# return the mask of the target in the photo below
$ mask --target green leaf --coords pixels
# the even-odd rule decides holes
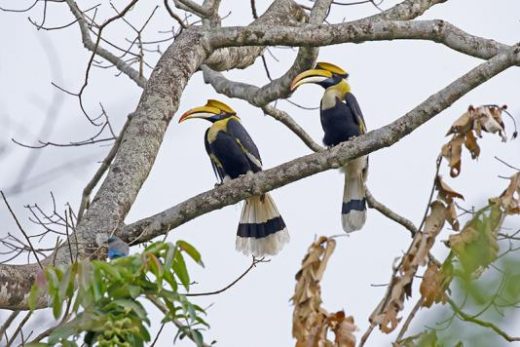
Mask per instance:
[[[191,332],[193,340],[197,345],[198,346],[203,346],[204,343],[202,334],[201,334],[199,330],[192,330]]]
[[[70,336],[75,335],[81,332],[81,329],[77,326],[77,322],[78,321],[74,320],[70,322],[57,327],[57,328],[53,330],[53,332],[49,335],[48,342],[51,345],[55,345],[60,341],[66,339]]]
[[[106,262],[100,261],[93,261],[92,263],[95,268],[103,272],[110,277],[116,280],[121,280],[121,275],[112,264]]]
[[[168,244],[168,248],[167,250],[164,264],[166,271],[169,271],[172,267],[174,256],[177,250],[172,244]]]
[[[176,244],[181,249],[187,253],[194,261],[204,267],[204,265],[202,261],[200,252],[193,246],[187,242],[182,240],[178,240]]]
[[[33,310],[35,309],[38,302],[38,299],[40,295],[43,290],[40,289],[37,284],[34,284],[31,288],[28,300],[28,304],[30,309]]]
[[[62,347],[75,347],[79,346],[73,341],[63,340],[61,341]]]
[[[52,305],[54,318],[57,319],[61,316],[62,309],[63,305],[63,301],[60,297],[58,292],[57,292],[53,295],[52,296]]]
[[[60,283],[57,273],[57,268],[52,267],[48,267],[45,271],[46,273],[46,277],[48,282],[48,286],[49,294],[51,295],[55,295],[55,294],[58,290]]]
[[[112,304],[118,305],[126,310],[135,312],[139,318],[144,319],[145,319],[147,315],[146,311],[140,303],[134,300],[126,299],[117,299],[113,301],[112,300]],[[106,307],[111,306],[110,304]]]
[[[111,297],[118,299],[119,298],[129,298],[129,297],[134,299],[138,297],[142,292],[143,294],[143,290],[140,286],[134,285],[127,285],[125,286],[117,286],[113,288],[110,288],[110,293]]]
[[[181,282],[186,289],[188,292],[189,290],[189,286],[190,280],[188,272],[187,267],[181,252],[176,252],[174,259],[173,268],[177,277],[178,277]]]
[[[147,264],[149,265],[150,269],[157,279],[157,283],[160,285],[162,282],[163,275],[164,271],[161,263],[157,257],[152,253],[147,253],[147,260],[148,258]]]
[[[168,271],[167,270],[164,274],[164,278],[174,292],[177,292],[178,288],[178,284],[177,283],[172,272]]]
[[[143,253],[156,253],[162,250],[167,248],[167,244],[163,242],[155,242],[153,243],[147,247],[145,249]]]
[[[72,266],[69,266],[65,272],[65,273],[61,281],[59,288],[59,297],[63,299],[68,298],[70,299],[72,296],[74,288],[74,280],[75,276],[74,275]]]
[[[98,269],[94,268],[93,273],[94,277],[92,282],[90,284],[91,289],[92,287],[92,291],[94,302],[95,302],[99,301],[102,297],[104,291],[103,288],[103,277],[101,273]]]

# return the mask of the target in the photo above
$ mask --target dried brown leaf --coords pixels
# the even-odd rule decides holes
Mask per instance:
[[[469,106],[468,111],[466,112],[455,121],[450,128],[447,134],[447,135],[459,133],[457,134],[464,134],[471,130],[473,127],[475,117],[474,116],[474,110],[473,106]]]
[[[457,212],[455,206],[456,205],[452,202],[448,204],[447,210],[447,214],[446,216],[447,220],[455,231],[459,231],[460,227],[460,224],[457,217]]]
[[[461,161],[462,145],[465,140],[465,135],[456,133],[452,138],[447,144],[443,145],[441,152],[442,156],[447,159],[450,169],[450,177],[456,177],[460,174],[461,166]]]
[[[354,318],[351,316],[346,317],[344,311],[340,311],[336,313],[329,316],[329,325],[335,334],[335,347],[354,347],[356,343],[356,339],[354,333],[358,329],[354,322]]]
[[[504,192],[497,198],[491,199],[491,201],[500,205],[504,210],[506,214],[520,214],[520,172],[519,172],[510,177],[510,183]]]
[[[426,218],[423,231],[416,233],[412,242],[403,259],[397,272],[392,278],[390,285],[388,287],[386,295],[371,315],[369,320],[374,324],[378,324],[381,331],[385,333],[390,333],[396,328],[401,318],[398,317],[398,313],[403,309],[405,298],[411,295],[412,282],[417,272],[419,266],[426,264],[428,256],[437,236],[441,230],[445,222],[447,213],[446,207],[440,200],[436,200],[431,205],[430,213]]]
[[[431,262],[428,267],[424,274],[423,279],[420,286],[420,292],[423,298],[423,302],[422,306],[426,307],[430,307],[434,303],[438,303],[440,302],[445,303],[447,298],[446,291],[447,287],[449,284],[450,280],[448,280],[446,274],[442,271],[439,268],[435,263]]]
[[[291,298],[295,307],[293,313],[293,327],[292,332],[297,341],[296,346],[301,347],[320,347],[333,346],[332,342],[327,340],[327,331],[328,327],[327,320],[328,312],[321,307],[322,302],[320,282],[326,268],[329,259],[335,248],[335,240],[324,237],[321,237],[310,246],[307,253],[302,262],[302,265],[296,276],[297,281],[293,297]]]
[[[448,132],[447,135],[453,134],[452,138],[442,148],[441,153],[443,157],[447,159],[450,169],[450,177],[457,177],[461,171],[461,163],[462,143],[468,149],[473,159],[476,159],[480,154],[480,150],[475,133],[480,139],[482,130],[493,134],[497,133],[502,137],[502,141],[506,142],[507,138],[504,123],[502,117],[502,112],[508,107],[504,105],[501,107],[494,105],[484,105],[477,107],[469,106],[468,111],[466,112],[453,123]]]
[[[478,107],[475,111],[477,115],[478,122],[479,122],[482,129],[483,130],[490,133],[498,133],[502,137],[502,141],[505,142],[507,141],[507,137],[503,120],[502,119],[502,111],[507,108],[505,105],[501,107],[494,105],[486,105]]]
[[[391,307],[381,319],[380,324],[380,330],[384,333],[388,334],[392,332],[398,325],[402,318],[398,318],[397,315],[398,313],[395,307]]]
[[[444,182],[441,176],[439,176],[441,175],[437,176],[435,182],[436,188],[439,192],[439,195],[442,200],[448,203],[449,203],[455,198],[459,198],[463,200],[464,200],[464,196],[461,194],[452,189],[448,184]]]
[[[473,132],[471,130],[465,133],[465,143],[466,148],[470,151],[472,159],[477,159],[480,153],[480,148],[477,142],[477,140]]]

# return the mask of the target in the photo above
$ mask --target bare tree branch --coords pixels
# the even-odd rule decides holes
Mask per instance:
[[[262,87],[258,87],[239,82],[227,81],[224,77],[217,79],[208,76],[209,72],[207,69],[203,69],[204,73],[205,82],[212,84],[216,91],[231,97],[236,97],[245,100],[258,107],[262,107],[275,100],[281,98],[285,98],[290,95],[289,86],[291,81],[299,72],[312,67],[317,56],[317,50],[303,47],[298,53],[296,60],[286,73],[281,77],[274,80]],[[376,20],[407,20],[415,18],[423,13],[433,6],[447,0],[423,0],[419,1],[407,0],[382,13],[353,22],[369,24]],[[325,9],[327,4],[323,3],[319,4],[317,3],[312,14],[311,24],[320,24],[324,19],[326,14]]]
[[[0,340],[1,342],[3,338],[7,331],[7,330],[12,323],[16,318],[19,315],[20,311],[13,311],[9,316],[4,322],[0,328]]]
[[[257,44],[266,45],[312,46],[322,46],[349,42],[354,43],[394,39],[419,40],[426,40],[438,42],[454,50],[477,58],[488,59],[503,51],[507,50],[512,47],[493,40],[487,39],[472,35],[443,20],[389,21],[384,20],[372,21],[359,20],[345,23],[328,25],[306,25],[299,27],[270,27],[260,31],[247,27],[230,27],[214,30],[209,34],[214,48]]]
[[[416,234],[418,230],[413,223],[408,219],[404,217],[399,215],[386,206],[375,199],[366,186],[365,191],[367,202],[370,207],[375,209],[390,219],[400,224],[410,231],[412,238]]]
[[[35,257],[35,258],[41,269],[43,269],[42,264],[27,234],[24,230],[15,214],[10,205],[6,197],[3,192],[4,191],[0,191],[0,195],[1,195],[3,200],[14,220],[20,231],[24,236],[29,245],[32,252]]]
[[[241,274],[229,284],[222,288],[214,291],[209,292],[195,293],[189,293],[183,294],[187,297],[202,296],[207,296],[216,295],[226,291],[232,287],[247,275],[252,269],[256,267],[257,264],[262,263],[268,262],[271,260],[266,260],[263,258],[257,258],[253,257],[251,265]]]
[[[134,69],[128,64],[108,50],[101,47],[92,40],[89,30],[89,26],[82,12],[79,8],[74,0],[65,0],[79,25],[84,46],[89,50],[95,52],[95,54],[105,59],[114,65],[118,69],[126,75],[143,89],[146,83],[146,79],[140,75],[138,71]]]
[[[379,129],[371,131],[367,134],[345,142],[329,150],[325,150],[299,158],[271,169],[249,176],[241,177],[212,190],[205,192],[153,216],[143,219],[125,227],[123,231],[123,236],[131,240],[139,236],[141,242],[147,241],[168,231],[190,220],[203,214],[237,202],[248,197],[264,193],[305,177],[333,168],[338,168],[342,166],[349,160],[369,153],[381,148],[390,146],[436,115],[472,89],[509,67],[515,64],[520,60],[518,46],[498,55],[486,62],[481,64],[456,80],[443,89],[428,98],[412,110],[397,120]]]

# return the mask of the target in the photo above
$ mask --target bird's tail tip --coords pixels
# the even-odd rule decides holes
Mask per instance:
[[[351,210],[346,213],[344,211],[342,214],[342,222],[343,230],[348,233],[356,231],[361,230],[365,224],[367,212],[366,208],[359,210]]]
[[[362,229],[365,223],[367,214],[366,197],[364,184],[366,179],[366,174],[368,166],[368,159],[366,156],[362,156],[347,163],[344,168],[345,176],[345,180],[343,200],[342,211],[342,224],[344,231],[348,233]]]
[[[246,255],[252,255],[256,257],[261,257],[269,255],[276,255],[281,251],[285,244],[289,242],[290,237],[286,227],[284,229],[276,232],[266,237],[260,238],[245,237],[241,237],[237,235],[236,242],[236,250]]]
[[[346,179],[345,184],[345,188],[342,207],[342,223],[344,231],[348,233],[362,229],[365,223],[367,212],[366,201],[362,178],[360,177],[353,179]]]
[[[268,193],[261,196],[257,196],[249,198],[245,201],[238,228],[236,242],[236,250],[246,255],[252,255],[256,257],[261,257],[267,255],[274,255],[280,252],[286,243],[288,243],[290,238],[285,223],[271,197]]]

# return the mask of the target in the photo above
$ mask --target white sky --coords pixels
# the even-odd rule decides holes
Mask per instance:
[[[66,142],[84,139],[95,133],[80,112],[76,99],[58,92],[51,85],[51,80],[75,92],[81,86],[89,53],[82,46],[77,26],[58,31],[37,31],[27,20],[28,13],[0,13],[0,119],[0,187],[8,192],[23,172],[25,159],[35,152],[17,146],[9,140],[13,137],[26,143],[34,143],[43,124],[54,115],[58,120],[54,130],[44,141]],[[308,247],[317,235],[342,234],[340,217],[343,177],[336,171],[327,171],[276,190],[273,194],[291,233],[291,243],[267,264],[262,264],[234,287],[223,294],[194,301],[204,307],[209,306],[207,319],[211,325],[207,340],[217,339],[219,346],[287,346],[293,344],[291,333],[292,307],[289,301],[295,285],[294,276]],[[381,127],[401,116],[426,98],[481,62],[431,42],[394,41],[331,46],[321,49],[320,60],[336,63],[349,71],[352,88],[361,105],[369,130]],[[392,147],[371,154],[368,185],[376,198],[418,224],[424,212],[434,173],[435,160],[450,125],[471,104],[505,103],[517,118],[520,111],[518,97],[520,70],[512,68],[472,91],[434,119]],[[393,261],[407,249],[410,240],[408,231],[370,209],[365,227],[351,236],[339,239],[322,284],[324,307],[330,311],[344,310],[354,316],[359,327],[358,339],[368,326],[368,317],[384,294],[385,288],[370,286],[388,282]],[[203,134],[208,124],[194,121],[177,126],[177,114],[169,128],[154,167],[126,221],[131,222],[162,210],[214,186],[215,179],[203,146]],[[211,291],[225,286],[249,266],[251,260],[233,250],[240,209],[238,205],[209,213],[178,228],[169,235],[169,240],[184,239],[195,245],[202,253],[206,268],[200,269],[193,265],[194,292]],[[48,148],[41,150],[29,178],[68,163],[71,167],[38,186],[20,194],[11,194],[10,201],[30,233],[40,230],[27,221],[28,213],[22,205],[36,203],[48,209],[51,205],[49,191],[53,192],[61,210],[67,201],[77,208],[82,189],[108,151],[108,147],[95,145],[85,148]],[[192,78],[183,95],[179,112],[205,103],[207,98],[218,98],[228,103],[236,110],[260,150],[266,169],[309,153],[307,147],[284,126],[243,101],[217,95],[199,73]],[[423,18],[442,18],[471,33],[511,44],[518,41],[520,2],[511,0],[452,0],[429,11]],[[465,207],[482,206],[487,198],[499,194],[508,183],[496,175],[509,175],[513,172],[492,158],[496,155],[516,166],[520,165],[520,141],[501,143],[498,136],[486,136],[480,141],[482,153],[477,163],[472,161],[467,153],[463,154],[462,173],[457,180],[448,179],[449,184],[465,196]],[[116,70],[93,69],[85,97],[89,112],[96,115],[102,102],[117,130],[137,104],[141,90],[125,76],[115,78]],[[320,143],[322,132],[317,111],[302,110],[280,100],[277,106],[289,113]],[[249,2],[223,0],[220,15],[232,14],[224,20],[224,25],[245,25],[251,21]],[[377,13],[371,5],[335,7],[327,20],[332,23]],[[260,60],[247,70],[225,73],[228,77],[262,86],[267,80]],[[266,55],[273,76],[279,76],[290,66],[297,50],[272,49],[279,62]],[[317,106],[323,90],[316,86],[304,86],[290,99],[306,106]],[[47,26],[61,25],[73,19],[61,3],[50,3]],[[150,38],[163,38],[156,30],[167,30],[173,23],[161,8],[147,32]],[[139,27],[155,4],[143,2],[128,16]],[[4,208],[0,207],[1,235],[19,232]],[[368,346],[388,345],[396,335],[384,336],[375,330]],[[121,36],[128,28],[118,24],[108,31],[122,45]],[[62,103],[58,112],[47,112],[54,97]],[[174,330],[170,328],[162,334],[163,345],[168,345]],[[270,1],[257,1],[258,12],[262,14]],[[4,7],[19,7],[18,1],[2,1]],[[41,8],[32,10],[31,17],[41,20]],[[442,257],[446,250],[439,244],[435,253]],[[397,2],[386,0],[381,7],[388,8]],[[439,239],[446,239],[450,232],[445,230]],[[440,171],[447,178],[448,172],[444,166]],[[82,2],[83,9],[95,2]],[[153,65],[158,54],[149,56]],[[512,134],[511,120],[505,120]],[[405,313],[418,297],[416,293]],[[178,346],[188,346],[192,343],[180,342]],[[423,327],[415,325],[413,332]]]

